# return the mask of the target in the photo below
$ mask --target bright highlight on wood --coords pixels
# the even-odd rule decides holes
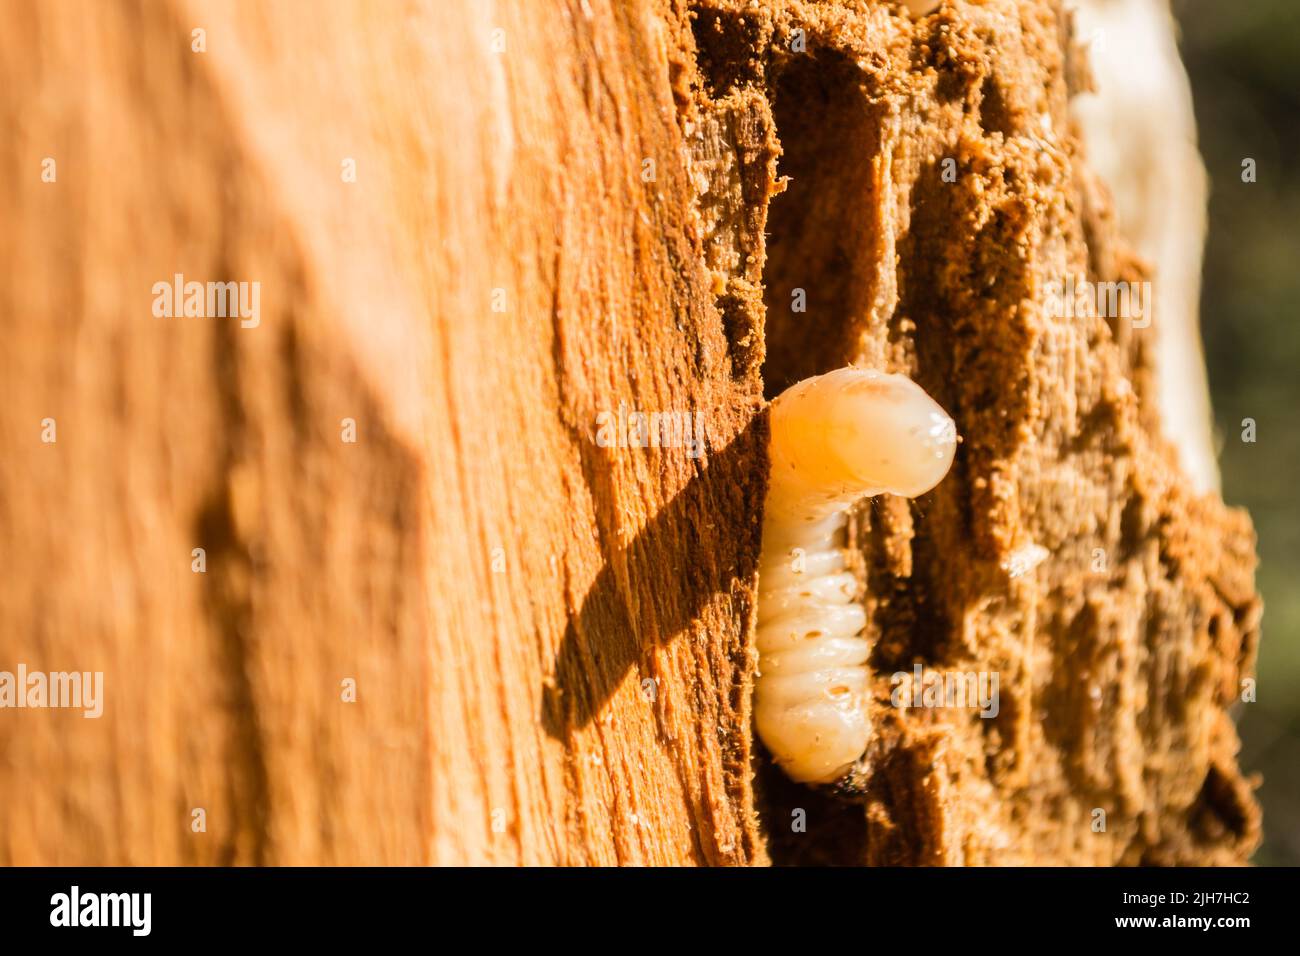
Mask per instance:
[[[903,0],[903,3],[914,17],[920,17],[928,15],[938,9],[941,4],[941,0]]]
[[[794,781],[829,784],[843,776],[864,753],[870,733],[866,702],[870,645],[862,635],[866,623],[864,607],[854,602],[855,577],[846,571],[842,537],[848,508],[862,498],[885,492],[912,497],[928,492],[948,473],[957,441],[955,423],[927,393],[906,376],[850,367],[798,382],[771,403],[770,479],[766,502],[759,580],[759,675],[754,692],[757,732],[777,762]]]

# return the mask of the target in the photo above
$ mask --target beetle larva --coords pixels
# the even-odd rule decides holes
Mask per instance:
[[[765,509],[759,576],[758,648],[759,676],[755,685],[755,721],[760,738],[789,777],[804,783],[834,783],[865,753],[870,731],[867,709],[869,643],[862,635],[866,622],[865,609],[853,600],[857,581],[846,569],[841,540],[848,508],[863,497],[888,492],[913,498],[933,488],[949,471],[957,440],[954,422],[922,388],[905,376],[849,367],[798,382],[770,404],[770,478]]]

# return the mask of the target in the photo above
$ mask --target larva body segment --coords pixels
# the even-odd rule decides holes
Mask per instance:
[[[870,732],[867,704],[869,643],[862,635],[866,611],[853,600],[857,581],[846,569],[842,538],[848,508],[863,497],[885,492],[914,497],[932,489],[950,469],[957,440],[955,423],[926,392],[905,376],[849,367],[801,381],[778,396],[770,407],[770,477],[765,509],[759,577],[759,675],[755,687],[755,719],[759,736],[787,775],[799,782],[831,783],[843,776],[864,753]]]

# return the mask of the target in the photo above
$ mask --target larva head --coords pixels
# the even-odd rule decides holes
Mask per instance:
[[[955,423],[923,389],[906,376],[850,367],[801,381],[777,398],[771,408],[771,452],[774,481],[789,481],[801,488],[841,488],[847,498],[886,491],[911,498],[929,491],[946,475],[952,461],[957,440]]]

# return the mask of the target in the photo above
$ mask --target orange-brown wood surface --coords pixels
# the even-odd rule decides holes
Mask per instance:
[[[892,4],[650,0],[348,2],[4,1],[0,5],[0,323],[0,670],[103,671],[103,716],[58,709],[0,709],[0,864],[737,864],[774,862],[1236,862],[1251,850],[1259,828],[1227,710],[1252,665],[1258,614],[1249,521],[1188,489],[1152,413],[1142,335],[1101,319],[1053,320],[1041,308],[1042,283],[1068,273],[1107,279],[1144,274],[1116,236],[1069,121],[1069,20],[1054,0],[955,2],[921,21]],[[912,374],[954,414],[965,443],[952,477],[917,505],[891,499],[856,516],[856,566],[867,590],[882,700],[870,799],[848,804],[781,781],[751,738],[754,588],[766,460],[763,400],[794,378],[855,360]],[[915,663],[1002,672],[1002,716],[887,712],[888,674]],[[260,283],[258,319],[155,315],[155,285],[187,280]],[[618,447],[597,441],[598,420],[621,411],[690,415],[706,434],[703,449]],[[1008,577],[1005,563],[1032,542],[1052,555],[1033,575]],[[807,290],[808,313],[790,312],[793,288]],[[957,182],[941,179],[943,156],[957,159]]]

